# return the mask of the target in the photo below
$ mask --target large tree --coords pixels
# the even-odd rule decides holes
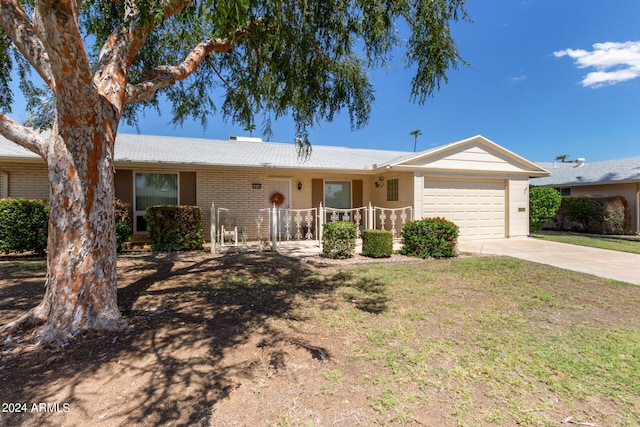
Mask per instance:
[[[410,99],[423,104],[446,80],[446,71],[462,62],[449,28],[453,22],[467,19],[463,0],[35,0],[0,0],[0,134],[45,159],[50,183],[50,212],[46,293],[41,304],[3,330],[25,325],[40,326],[36,335],[40,341],[60,345],[84,329],[118,330],[124,326],[116,301],[116,250],[114,227],[114,145],[120,120],[135,124],[138,113],[149,107],[158,109],[160,96],[171,102],[175,124],[195,118],[204,124],[214,114],[238,124],[254,123],[256,115],[264,118],[266,131],[270,120],[289,114],[296,122],[297,140],[308,147],[307,128],[322,120],[331,121],[337,112],[347,109],[353,128],[365,125],[375,95],[366,73],[370,68],[384,66],[400,51],[406,66],[414,71]],[[31,115],[24,125],[9,117],[14,96],[9,85],[12,77],[18,79]],[[34,85],[31,74],[35,70],[44,84]],[[48,134],[33,131],[51,125]]]

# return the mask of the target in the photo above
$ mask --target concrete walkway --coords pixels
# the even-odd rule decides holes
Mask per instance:
[[[532,238],[513,238],[509,239],[479,240],[475,241],[459,241],[459,248],[460,252],[470,252],[482,255],[497,255],[508,256],[558,267],[574,271],[592,274],[597,276],[640,285],[640,255],[555,242]]]

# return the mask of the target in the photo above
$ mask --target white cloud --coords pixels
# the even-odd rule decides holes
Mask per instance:
[[[554,52],[554,57],[561,57],[568,56],[573,59],[578,68],[592,68],[596,71],[589,72],[581,82],[583,86],[596,88],[604,86],[613,85],[640,77],[640,41],[630,41],[622,43],[612,42],[598,43],[594,44],[592,52],[580,49],[568,49]]]
[[[525,74],[521,73],[509,79],[509,81],[513,84],[515,84],[526,80],[527,78],[527,76]]]

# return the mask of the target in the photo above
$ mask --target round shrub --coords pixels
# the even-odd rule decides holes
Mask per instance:
[[[403,245],[401,253],[405,255],[426,258],[432,257],[437,258],[456,256],[457,239],[459,235],[459,227],[453,223],[443,218],[430,218],[409,222],[404,225],[401,232]]]
[[[334,259],[341,259],[352,258],[355,254],[355,249],[357,233],[357,229],[355,223],[347,221],[337,221],[325,224],[322,237],[322,248],[324,256]]]
[[[381,230],[363,230],[361,235],[362,237],[362,254],[369,257],[376,258],[389,258],[393,252],[393,240],[391,231]]]
[[[537,231],[543,228],[546,223],[556,215],[561,203],[561,197],[558,191],[550,187],[530,186],[529,197],[530,231]]]

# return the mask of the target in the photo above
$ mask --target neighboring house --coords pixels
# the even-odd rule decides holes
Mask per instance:
[[[580,196],[584,195],[603,196],[624,196],[629,204],[632,214],[633,233],[640,233],[640,157],[627,158],[594,162],[586,162],[584,158],[569,162],[538,162],[537,164],[550,172],[549,176],[531,179],[531,185],[547,186],[557,188],[563,196]]]
[[[412,207],[413,219],[440,216],[452,221],[461,227],[461,239],[496,238],[527,236],[529,232],[528,178],[545,176],[549,173],[539,166],[480,136],[474,137],[418,153],[315,145],[308,159],[300,158],[292,144],[262,142],[256,138],[238,138],[223,140],[120,134],[117,138],[115,152],[115,195],[131,205],[135,234],[145,233],[144,209],[153,204],[183,204],[196,205],[202,207],[205,236],[209,236],[210,204],[236,212],[247,212],[270,207],[270,198],[276,191],[285,196],[282,208],[301,209],[314,207],[353,208],[370,205],[388,208]],[[37,156],[0,137],[0,196],[42,198],[48,197],[48,180],[44,162]]]

